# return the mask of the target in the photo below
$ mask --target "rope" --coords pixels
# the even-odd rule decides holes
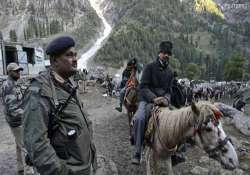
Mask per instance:
[[[174,148],[169,149],[166,144],[163,143],[165,142],[163,142],[161,137],[159,128],[157,124],[156,117],[158,117],[158,115],[160,111],[158,106],[156,106],[155,108],[154,106],[153,112],[153,116],[152,114],[153,120],[153,121],[156,131],[159,141],[162,147],[168,152],[173,153],[171,152],[176,152],[177,148],[177,144]]]

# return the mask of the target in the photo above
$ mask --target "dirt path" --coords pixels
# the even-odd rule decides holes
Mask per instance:
[[[1,113],[0,120],[0,174],[3,175],[13,175],[15,174],[16,166],[16,162],[15,155],[16,157],[15,150],[15,143],[14,139],[11,134],[11,132],[3,116],[2,104],[1,106],[0,104],[0,115]]]
[[[120,113],[115,110],[114,109],[118,101],[114,98],[108,97],[103,97],[101,93],[104,93],[103,89],[93,87],[93,89],[88,91],[88,93],[84,94],[82,99],[86,105],[89,115],[90,113],[90,118],[94,124],[94,137],[98,152],[98,153],[103,155],[114,161],[118,169],[119,175],[136,175],[143,174],[144,169],[143,165],[141,168],[135,167],[130,164],[130,161],[132,157],[132,148],[129,142],[129,134],[128,119],[125,113],[126,112]],[[89,101],[89,99],[96,99],[93,101]],[[95,93],[92,92],[95,91]]]
[[[140,167],[131,165],[130,162],[132,155],[132,148],[129,143],[128,120],[125,112],[121,113],[114,110],[115,107],[118,101],[114,98],[108,97],[103,97],[102,95],[105,91],[104,89],[97,87],[88,87],[88,93],[81,94],[81,98],[85,105],[90,115],[90,119],[93,121],[94,133],[94,138],[98,153],[113,161],[116,165],[119,175],[145,175],[145,160]],[[198,165],[198,174],[236,174],[240,171],[236,171],[233,173],[222,171],[219,163],[207,158],[204,152],[196,147],[192,148],[189,148],[187,154],[188,160],[184,163],[179,164],[175,168],[176,174],[195,174]],[[15,150],[14,141],[7,124],[3,116],[2,109],[2,105],[0,105],[0,155],[0,175],[14,175],[16,169]],[[233,127],[225,125],[225,130],[231,135],[242,141],[246,141],[249,139],[236,131]],[[244,174],[250,174],[250,165],[244,165],[245,169]],[[199,168],[204,168],[209,171],[201,173]],[[213,171],[215,169],[219,171]]]

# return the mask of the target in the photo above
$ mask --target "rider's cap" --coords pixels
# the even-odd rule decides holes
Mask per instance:
[[[172,42],[168,41],[165,41],[161,42],[159,46],[160,52],[165,53],[166,53],[171,56],[172,54],[172,50],[173,46]]]

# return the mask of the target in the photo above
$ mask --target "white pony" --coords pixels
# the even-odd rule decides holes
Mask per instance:
[[[191,106],[182,108],[177,110],[170,110],[167,108],[158,108],[158,116],[156,120],[154,115],[149,119],[154,121],[155,131],[152,137],[153,137],[151,146],[147,148],[146,157],[147,175],[157,175],[161,173],[159,169],[159,161],[164,158],[166,161],[167,170],[168,174],[173,175],[172,165],[171,158],[172,153],[176,151],[177,145],[178,145],[187,138],[193,138],[196,144],[207,153],[210,157],[219,161],[225,168],[230,169],[235,169],[239,164],[238,158],[235,150],[229,139],[226,135],[219,120],[220,120],[221,113],[219,111],[214,105],[208,102],[200,102],[196,103],[192,103]]]

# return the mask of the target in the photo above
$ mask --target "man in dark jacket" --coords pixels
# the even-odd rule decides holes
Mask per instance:
[[[141,150],[144,139],[145,125],[146,121],[145,110],[147,104],[152,103],[161,106],[168,106],[170,102],[170,94],[171,84],[173,77],[172,71],[169,67],[169,59],[172,54],[172,43],[169,41],[164,41],[160,43],[160,51],[155,61],[147,65],[143,71],[140,87],[140,100],[138,109],[133,128],[133,133],[135,144],[136,149],[132,162],[134,164],[140,164],[141,154]]]

